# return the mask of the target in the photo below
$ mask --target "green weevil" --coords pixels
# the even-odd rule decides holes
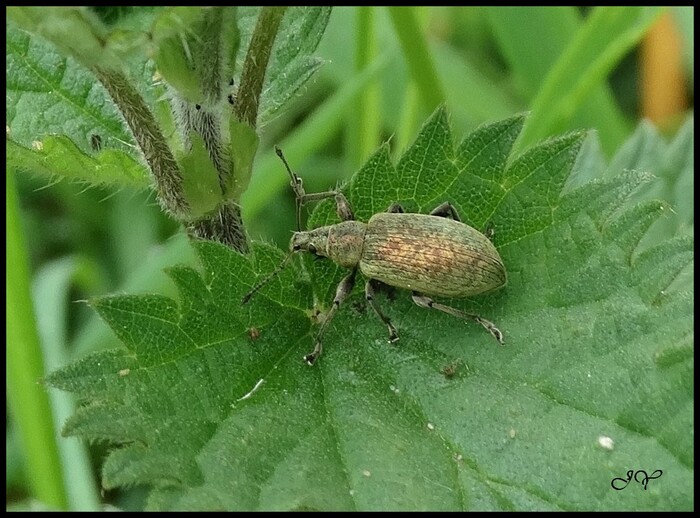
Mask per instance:
[[[322,336],[333,316],[352,290],[358,269],[368,279],[365,285],[365,297],[378,317],[388,327],[390,344],[400,339],[396,328],[375,301],[375,290],[383,284],[412,291],[412,300],[420,307],[436,309],[464,319],[473,319],[484,327],[499,343],[503,344],[503,334],[493,323],[477,315],[469,313],[435,302],[432,297],[467,297],[498,289],[506,284],[506,270],[498,252],[490,240],[482,233],[461,221],[453,205],[446,201],[428,214],[405,213],[401,205],[393,203],[386,212],[373,215],[367,223],[356,221],[348,201],[340,191],[306,194],[300,178],[292,172],[280,149],[274,148],[287,169],[296,198],[297,228],[291,239],[289,253],[277,268],[248,292],[242,300],[246,304],[251,296],[283,269],[295,252],[305,251],[319,257],[326,257],[351,271],[339,284],[331,307],[316,334],[314,350],[303,358],[309,365],[313,365],[322,352]],[[300,231],[300,208],[305,202],[335,197],[337,213],[342,222],[306,231]]]

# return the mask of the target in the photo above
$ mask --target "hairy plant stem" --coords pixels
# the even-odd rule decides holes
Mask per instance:
[[[183,193],[183,178],[182,173],[163,135],[157,122],[142,97],[121,72],[95,67],[93,71],[119,109],[131,131],[151,170],[154,180],[159,203],[164,210],[181,220],[188,216],[189,207]]]
[[[193,237],[215,241],[222,243],[237,251],[244,253],[248,252],[249,248],[246,235],[241,216],[241,210],[239,205],[233,202],[227,202],[219,207],[216,212],[202,219],[190,222],[187,225],[188,234]]]
[[[153,174],[159,201],[164,210],[184,222],[190,236],[220,242],[240,252],[247,252],[248,245],[239,207],[234,201],[225,202],[213,213],[204,218],[193,221],[189,219],[189,207],[183,193],[183,175],[155,119],[142,98],[123,74],[97,67],[94,71],[120,110],[132,132]],[[244,63],[234,108],[234,116],[252,128],[256,128],[260,97],[271,52],[286,7],[263,7],[259,14]],[[223,190],[226,174],[218,150],[208,148],[219,174]],[[206,92],[210,96],[216,97],[216,93]]]
[[[125,76],[118,72],[97,68],[93,71],[106,89],[124,117],[151,170],[154,180],[159,202],[164,210],[184,223],[189,235],[198,238],[217,241],[241,252],[248,251],[248,245],[239,207],[232,203],[223,204],[216,212],[203,219],[195,221],[189,220],[189,206],[184,197],[182,173],[155,119],[141,96],[133,87]]]
[[[239,120],[246,123],[254,129],[256,126],[260,95],[262,88],[269,59],[282,17],[286,11],[286,7],[263,7],[258,17],[243,67],[235,105],[234,113]]]

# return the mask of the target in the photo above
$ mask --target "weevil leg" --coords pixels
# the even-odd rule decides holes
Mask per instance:
[[[309,201],[317,201],[333,197],[335,197],[337,214],[342,221],[354,220],[354,214],[346,197],[341,193],[337,191],[328,191],[319,193],[303,194],[297,197],[299,207]]]
[[[474,320],[483,326],[499,343],[503,345],[503,336],[501,331],[491,322],[477,315],[465,312],[436,302],[427,296],[414,291],[412,297],[413,301],[419,306],[425,308],[433,308],[463,319],[470,319]]]
[[[367,300],[377,315],[387,327],[389,331],[389,344],[398,341],[399,337],[396,329],[387,316],[382,311],[375,300],[375,287],[381,284],[380,282],[370,278],[365,285],[365,295]]]
[[[309,201],[317,201],[329,198],[334,196],[336,203],[336,211],[339,217],[343,221],[347,221],[354,220],[354,214],[346,197],[341,193],[337,191],[327,191],[327,192],[304,194],[297,196],[297,206],[299,208]]]
[[[442,217],[449,217],[456,221],[461,222],[461,220],[456,210],[453,205],[449,202],[444,202],[430,212],[430,216],[431,215]]]
[[[405,211],[401,204],[397,203],[392,203],[386,212],[391,213],[405,213]]]
[[[339,307],[351,292],[354,286],[357,269],[354,269],[351,273],[344,278],[339,284],[337,288],[333,303],[327,314],[316,335],[314,350],[311,353],[304,356],[304,360],[308,365],[313,365],[322,352],[322,345],[321,338],[329,323],[337,311]]]
[[[442,217],[450,217],[456,221],[461,222],[461,219],[454,206],[449,202],[444,202],[433,210],[430,214],[431,215]],[[489,222],[482,232],[491,242],[494,234],[494,228],[493,223]]]
[[[484,229],[483,234],[491,241],[493,241],[493,237],[495,233],[493,223],[489,222]]]
[[[290,184],[296,197],[297,221],[297,229],[300,229],[300,212],[301,206],[310,201],[317,201],[332,197],[335,197],[337,214],[342,221],[354,220],[354,215],[349,203],[345,196],[341,193],[337,191],[329,191],[318,193],[307,194],[304,189],[302,179],[295,173],[290,168],[280,148],[275,146],[276,153],[283,162],[290,176],[291,181]]]

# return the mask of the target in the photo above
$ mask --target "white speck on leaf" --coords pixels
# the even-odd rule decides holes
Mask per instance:
[[[602,435],[598,437],[598,444],[603,448],[607,450],[613,450],[614,446],[614,442],[612,438],[608,436]]]

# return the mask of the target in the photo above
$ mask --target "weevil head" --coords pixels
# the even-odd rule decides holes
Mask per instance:
[[[314,255],[324,257],[328,257],[327,251],[328,247],[328,237],[331,226],[327,226],[308,231],[304,231],[294,232],[290,244],[290,251],[294,252],[301,251],[306,251]]]
[[[290,243],[291,252],[302,251],[307,251],[317,256],[329,258],[341,266],[348,268],[353,268],[359,263],[362,253],[366,228],[366,223],[354,221],[346,221],[338,224],[321,227],[309,231],[295,232]]]

